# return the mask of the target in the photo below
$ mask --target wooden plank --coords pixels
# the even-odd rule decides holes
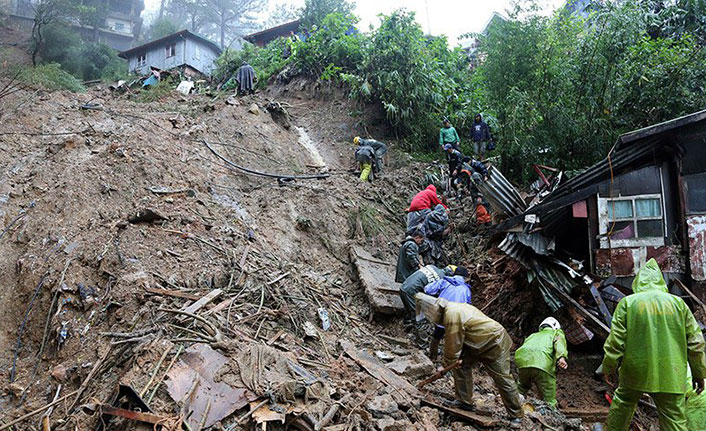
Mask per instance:
[[[233,300],[233,298],[227,298],[218,304],[214,307],[205,312],[204,315],[207,316],[212,314],[217,313],[223,310],[230,305]]]
[[[374,377],[387,385],[392,387],[401,393],[405,393],[415,397],[421,397],[422,393],[405,379],[399,376],[393,371],[387,367],[376,358],[365,351],[358,348],[351,342],[342,338],[339,342],[345,353],[350,357]]]
[[[568,294],[563,290],[556,287],[550,282],[546,281],[541,273],[539,278],[545,286],[555,293],[564,301],[565,305],[571,306],[580,314],[585,318],[586,318],[591,330],[604,340],[607,338],[611,329],[595,316],[589,312]]]
[[[158,295],[165,296],[175,297],[187,299],[194,301],[200,299],[200,296],[179,291],[163,289],[158,288],[144,287],[144,289],[146,292]]]
[[[438,410],[451,414],[457,417],[474,423],[483,427],[493,427],[498,425],[499,421],[491,417],[478,414],[470,411],[449,407],[427,397],[420,400],[422,405],[426,405],[437,409]]]
[[[212,301],[222,293],[222,289],[215,289],[210,292],[204,296],[199,299],[195,302],[187,307],[181,309],[183,311],[194,314],[204,306]]]
[[[602,297],[595,286],[596,285],[591,285],[590,290],[595,302],[596,302],[605,322],[609,328],[611,327],[612,317]]]
[[[686,285],[676,278],[674,281],[680,289],[681,290],[685,291],[696,303],[701,306],[704,312],[706,313],[706,304],[699,299]]]

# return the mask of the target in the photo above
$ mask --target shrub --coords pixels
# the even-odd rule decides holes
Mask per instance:
[[[68,90],[74,92],[81,92],[85,91],[82,82],[69,73],[63,70],[58,63],[49,63],[31,67],[24,68],[19,75],[19,79],[28,84],[34,86],[41,86],[48,90]]]

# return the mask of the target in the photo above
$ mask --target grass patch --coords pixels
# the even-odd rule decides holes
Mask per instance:
[[[84,92],[85,88],[80,80],[62,69],[58,63],[48,63],[32,67],[27,67],[22,69],[18,77],[19,80],[31,86],[40,86],[48,90],[56,91],[61,90],[67,90],[73,92]]]

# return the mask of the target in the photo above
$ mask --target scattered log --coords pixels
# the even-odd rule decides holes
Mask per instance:
[[[423,398],[419,401],[424,405],[435,408],[446,413],[448,413],[457,417],[474,423],[483,427],[493,427],[498,425],[499,421],[490,417],[464,410],[446,406],[429,398]]]

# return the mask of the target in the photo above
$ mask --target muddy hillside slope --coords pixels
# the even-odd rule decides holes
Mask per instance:
[[[360,184],[352,171],[350,139],[357,134],[384,134],[376,112],[359,115],[360,108],[333,98],[332,90],[295,82],[286,88],[245,98],[170,95],[148,104],[98,88],[83,94],[21,91],[0,100],[0,311],[0,377],[4,391],[0,396],[0,430],[27,414],[13,429],[58,429],[150,429],[157,422],[162,429],[253,429],[256,423],[267,423],[270,428],[313,429],[327,422],[330,429],[471,429],[479,423],[502,430],[505,412],[485,374],[476,379],[484,415],[463,421],[424,403],[413,385],[435,369],[406,336],[398,319],[375,319],[350,263],[350,246],[359,245],[391,269],[402,233],[403,211],[426,169],[392,148],[385,176],[373,184]],[[110,406],[153,413],[140,419],[151,427],[109,412]],[[429,387],[439,397],[453,398],[448,379]],[[562,417],[546,416],[559,429],[581,426]],[[417,359],[390,369],[381,363],[412,357]],[[533,430],[537,422],[527,417],[523,426]],[[52,411],[41,408],[55,401]]]

